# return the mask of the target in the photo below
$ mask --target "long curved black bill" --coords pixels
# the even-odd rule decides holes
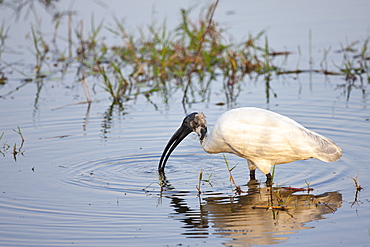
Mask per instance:
[[[191,127],[186,124],[183,123],[180,127],[173,135],[167,144],[162,154],[159,164],[158,168],[159,172],[163,173],[167,161],[173,151],[187,135],[189,135],[192,131]]]

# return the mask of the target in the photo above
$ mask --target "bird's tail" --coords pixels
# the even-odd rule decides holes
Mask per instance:
[[[325,162],[333,162],[339,160],[342,156],[342,149],[338,146],[331,140],[321,135],[316,133],[312,133],[311,138],[313,139],[311,140],[315,142],[314,148],[315,146],[315,152],[316,156],[315,158]]]

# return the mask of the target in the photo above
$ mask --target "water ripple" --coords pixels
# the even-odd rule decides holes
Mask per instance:
[[[67,166],[63,170],[64,174],[64,178],[63,182],[67,184],[101,190],[106,190],[120,192],[135,192],[142,191],[148,185],[154,181],[157,176],[157,171],[156,166],[153,166],[154,161],[158,161],[158,155],[150,154],[138,154],[127,157],[108,157],[89,161],[85,161]]]

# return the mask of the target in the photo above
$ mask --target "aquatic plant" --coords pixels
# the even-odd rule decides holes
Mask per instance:
[[[203,14],[196,21],[190,18],[192,8],[180,10],[181,20],[178,26],[173,30],[168,30],[166,23],[159,25],[155,22],[140,32],[139,38],[127,32],[124,23],[116,18],[114,26],[104,27],[120,40],[121,44],[109,46],[99,39],[99,33],[103,28],[103,21],[96,27],[92,25],[92,29],[85,40],[83,33],[83,23],[80,22],[75,32],[78,39],[77,55],[76,59],[85,67],[88,75],[93,75],[103,82],[102,86],[110,95],[115,103],[128,99],[133,95],[144,94],[148,99],[153,92],[160,92],[166,101],[170,95],[179,90],[183,91],[183,103],[191,102],[200,100],[205,102],[209,99],[212,86],[221,75],[227,104],[234,102],[237,97],[240,85],[247,75],[251,78],[265,77],[266,84],[266,98],[269,99],[271,91],[275,97],[276,95],[268,85],[272,77],[285,74],[316,73],[327,75],[345,75],[347,79],[353,78],[349,75],[360,76],[369,72],[367,44],[368,39],[364,44],[359,56],[353,56],[352,60],[347,60],[348,56],[343,56],[343,63],[338,67],[339,71],[330,71],[326,68],[302,70],[303,69],[289,70],[283,67],[292,52],[288,51],[276,51],[271,48],[264,30],[254,36],[250,34],[246,40],[237,44],[228,43],[225,38],[226,32],[223,28],[217,25],[213,18],[218,1],[206,8]],[[326,58],[327,52],[321,64],[327,63]],[[361,64],[361,68],[356,68],[356,64]],[[264,36],[264,42],[260,41]]]
[[[350,177],[354,182],[356,188],[354,200],[352,204],[351,203],[351,208],[356,202],[358,205],[359,199],[358,200],[359,193],[360,191],[364,189],[363,188],[362,185],[361,187],[358,181],[358,175],[360,174],[357,174],[355,178],[351,177]]]
[[[230,167],[225,155],[223,154],[224,159],[227,169],[229,173],[229,178],[231,183],[232,182],[235,187],[235,193],[239,195],[242,193],[243,193],[243,191],[240,186],[237,185],[234,179],[232,174],[232,170],[234,170],[235,169],[237,165],[236,165],[231,168]]]
[[[43,64],[44,64],[46,57],[49,51],[49,46],[45,40],[44,41],[44,36],[40,29],[35,29],[32,25],[31,30],[32,39],[35,51],[36,64],[34,68],[36,73],[36,78],[40,78],[45,76],[41,74],[41,69]]]
[[[19,146],[17,148],[17,143],[14,143],[13,148],[11,151],[11,146],[5,141],[0,148],[0,154],[3,155],[4,158],[10,149],[12,154],[15,161],[17,160],[17,157],[19,154],[24,155],[24,150],[22,150],[24,143],[25,140],[21,131],[20,127],[18,125],[17,129],[13,129],[13,131],[17,133],[20,137],[21,138],[21,142]],[[4,135],[4,132],[2,132],[0,136],[0,141],[1,141]]]
[[[0,27],[0,61],[1,59],[2,54],[5,50],[5,41],[7,36],[8,30],[9,32],[9,27],[5,28],[5,22],[3,21]]]
[[[327,76],[344,76],[346,84],[338,86],[343,88],[348,96],[352,88],[363,89],[365,80],[370,81],[369,68],[369,38],[362,42],[356,41],[342,46],[339,52],[343,54],[342,62],[334,67],[338,70],[328,70],[328,57],[331,49],[324,49],[323,58],[318,69],[313,68],[312,53],[312,34],[309,35],[310,50],[309,69],[299,69],[299,61],[295,69],[286,68],[287,61],[293,51],[277,51],[271,47],[264,30],[254,35],[250,34],[244,41],[237,43],[229,41],[227,31],[214,20],[214,14],[217,10],[218,0],[201,10],[200,18],[194,20],[190,17],[195,8],[180,9],[181,20],[175,29],[169,30],[165,21],[160,25],[155,21],[145,29],[139,29],[139,36],[128,32],[123,21],[115,17],[113,24],[107,25],[102,21],[96,25],[92,15],[91,19],[90,30],[85,30],[85,24],[82,20],[75,22],[75,11],[57,11],[54,5],[44,7],[53,14],[54,30],[50,44],[39,25],[32,25],[30,35],[33,45],[33,53],[36,59],[35,66],[35,79],[46,77],[44,63],[51,70],[60,66],[63,74],[71,64],[78,66],[77,74],[83,88],[88,103],[92,103],[90,83],[93,78],[111,96],[113,104],[119,104],[138,95],[144,95],[151,103],[150,96],[158,92],[166,103],[175,92],[182,91],[184,103],[209,100],[214,83],[221,83],[225,96],[225,104],[233,104],[238,97],[243,81],[251,79],[257,81],[261,75],[266,86],[266,99],[277,96],[270,87],[270,81],[278,76],[287,74],[318,73]],[[0,28],[0,58],[3,51],[7,30],[4,23]],[[102,30],[109,32],[118,43],[113,45],[106,44],[103,38]],[[58,34],[60,23],[67,18],[67,37]],[[1,83],[6,83],[6,78],[0,66]],[[61,51],[57,45],[66,41],[66,49]],[[18,15],[23,7],[13,7]],[[2,62],[8,67],[13,65]],[[300,47],[297,53],[301,56]],[[29,79],[29,75],[21,74]]]
[[[1,60],[2,55],[5,50],[5,41],[7,36],[8,30],[9,32],[9,27],[5,28],[5,22],[3,21],[0,27],[0,62]],[[3,84],[5,84],[7,80],[7,78],[4,73],[2,67],[0,67],[0,85]]]

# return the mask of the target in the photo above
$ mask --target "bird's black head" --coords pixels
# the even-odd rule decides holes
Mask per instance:
[[[207,132],[206,122],[205,117],[203,113],[194,112],[185,117],[181,125],[177,131],[176,131],[168,142],[163,152],[159,163],[158,170],[161,172],[163,172],[167,161],[173,151],[180,143],[184,138],[192,132],[196,132],[202,142]]]

